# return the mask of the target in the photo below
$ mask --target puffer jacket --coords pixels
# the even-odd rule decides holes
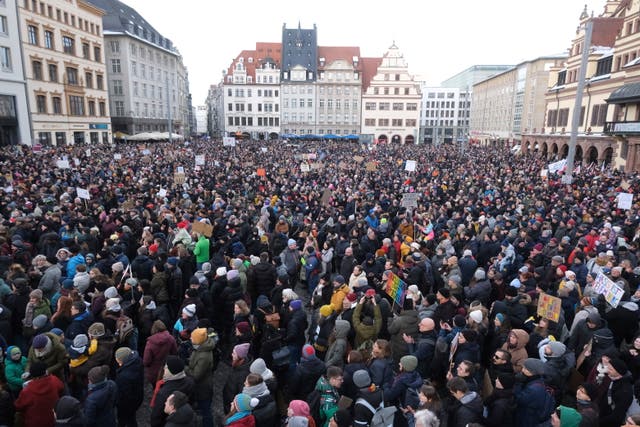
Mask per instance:
[[[521,329],[512,329],[511,332],[515,334],[517,338],[517,345],[513,348],[509,348],[509,339],[503,344],[502,349],[508,351],[511,355],[511,362],[513,366],[516,373],[519,373],[522,369],[524,360],[528,358],[528,353],[525,347],[529,340],[529,335],[525,330]]]
[[[422,377],[420,375],[417,371],[413,371],[409,372],[403,371],[395,378],[391,386],[384,389],[384,397],[386,402],[394,404],[398,404],[403,407],[407,405],[404,401],[407,389],[419,389],[423,383]]]
[[[364,342],[368,340],[375,340],[380,332],[382,324],[381,308],[376,304],[373,308],[373,312],[374,316],[372,325],[367,325],[362,322],[361,315],[363,307],[363,304],[357,304],[352,317],[353,327],[355,331],[355,347],[357,348]]]
[[[184,371],[193,378],[196,384],[195,395],[197,400],[208,400],[212,398],[213,394],[213,352],[215,345],[211,337],[207,337],[204,343],[194,350],[191,355],[189,361],[189,365]]]
[[[141,359],[137,351],[133,352],[116,371],[116,376],[115,381],[118,389],[117,404],[119,414],[130,414],[134,415],[136,411],[143,402],[144,388],[144,372]]]
[[[27,371],[29,371],[31,364],[37,361],[43,362],[47,367],[47,371],[49,374],[57,376],[60,380],[64,380],[64,371],[65,367],[68,363],[68,358],[66,350],[64,346],[60,341],[59,337],[52,333],[48,332],[44,334],[51,340],[51,347],[47,353],[37,357],[35,350],[31,347],[28,354]]]
[[[348,347],[347,337],[351,328],[351,326],[347,320],[336,320],[334,328],[335,340],[329,347],[325,356],[325,366],[334,366],[343,367],[346,358],[346,354]]]
[[[419,332],[418,325],[420,321],[417,310],[402,310],[398,317],[394,318],[389,326],[388,331],[391,336],[390,342],[391,346],[392,356],[396,364],[399,363],[400,358],[408,353],[408,347],[406,342],[404,341],[403,336],[405,334],[414,338],[417,338]]]
[[[143,362],[145,373],[145,379],[152,384],[155,384],[159,374],[164,366],[167,356],[177,354],[177,345],[175,340],[168,331],[162,331],[152,335],[148,340],[147,340],[144,353]]]
[[[89,421],[91,426],[100,427],[111,427],[117,424],[116,419],[115,408],[118,391],[116,384],[110,380],[106,380],[101,383],[93,385],[93,389],[90,390],[84,405],[85,411],[85,415]]]

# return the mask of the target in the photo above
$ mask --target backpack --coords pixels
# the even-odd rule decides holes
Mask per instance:
[[[116,336],[120,344],[126,344],[129,338],[134,331],[135,327],[131,318],[125,315],[121,315],[116,321]]]
[[[321,394],[319,390],[315,389],[307,396],[306,402],[308,403],[310,410],[310,414],[313,418],[317,426],[322,426],[323,422],[320,411],[321,405]]]
[[[392,427],[394,423],[394,415],[397,410],[396,406],[384,407],[382,402],[376,409],[368,402],[364,398],[359,398],[356,400],[356,404],[360,403],[372,412],[373,416],[369,425],[371,427]]]

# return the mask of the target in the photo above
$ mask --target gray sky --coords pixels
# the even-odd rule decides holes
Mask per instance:
[[[403,52],[409,66],[410,73],[421,77],[435,87],[444,80],[472,65],[481,64],[515,64],[541,56],[566,51],[574,38],[579,16],[585,5],[598,16],[602,13],[606,0],[443,0],[397,0],[393,2],[378,0],[327,0],[316,2],[286,0],[268,1],[248,0],[242,1],[196,0],[121,0],[135,9],[164,36],[170,38],[179,49],[189,70],[190,84],[194,105],[204,104],[209,85],[219,83],[223,72],[240,51],[253,49],[256,42],[281,42],[282,26],[297,28],[299,21],[303,28],[311,28],[315,22],[318,29],[318,44],[325,46],[359,46],[363,57],[381,56],[394,41]]]

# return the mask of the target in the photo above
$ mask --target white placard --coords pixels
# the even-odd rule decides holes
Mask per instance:
[[[548,169],[550,173],[555,173],[565,168],[567,160],[566,159],[562,159],[562,160],[552,163],[548,165]]]
[[[163,188],[161,188],[158,192],[158,196],[162,198],[166,197],[167,193],[167,190]]]
[[[547,177],[548,175],[548,171],[549,173],[548,169],[542,169],[540,173],[541,178],[542,177]]]
[[[77,167],[81,166],[80,165],[80,160],[77,158],[73,158],[74,165]]]
[[[122,159],[122,155],[119,153],[115,153],[114,156],[114,160],[120,160]]]
[[[267,147],[261,147],[261,151],[262,153],[266,153],[267,151]]]
[[[4,191],[7,193],[12,193],[14,191],[13,186],[10,185],[6,187],[5,186]]]
[[[310,165],[308,163],[304,162],[302,162],[300,168],[301,168],[301,172],[309,172],[310,170]]]
[[[205,164],[205,155],[196,155],[195,158],[195,165],[198,166],[204,166]]]
[[[76,191],[77,195],[79,198],[88,200],[90,199],[90,195],[89,190],[78,187],[77,186]]]
[[[223,137],[223,146],[230,146],[235,147],[236,145],[236,141],[234,137]]]
[[[89,157],[91,156],[91,149],[87,149],[85,152],[86,156]]]
[[[619,193],[617,197],[618,201],[618,205],[617,206],[618,209],[627,209],[625,210],[631,209],[633,201],[633,194],[631,193]]]
[[[418,200],[420,196],[420,193],[403,193],[403,197],[401,202],[401,206],[404,207],[417,207],[418,205]]]
[[[416,161],[412,160],[407,160],[405,166],[405,171],[407,171],[412,172],[416,170]]]
[[[177,173],[184,174],[184,167],[180,166],[181,167],[177,167]]]
[[[67,160],[57,160],[56,162],[56,166],[59,168],[64,169],[70,168],[69,161]]]
[[[151,153],[149,149],[144,149],[142,152],[143,155],[150,155]]]

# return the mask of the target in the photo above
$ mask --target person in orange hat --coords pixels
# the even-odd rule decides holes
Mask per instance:
[[[195,396],[197,403],[199,413],[202,418],[202,427],[213,427],[213,417],[211,412],[213,393],[213,373],[214,369],[213,356],[213,352],[215,344],[212,338],[208,336],[208,332],[206,328],[196,328],[191,334],[190,339],[194,350],[191,355],[189,361],[189,366],[185,368],[185,373],[193,378],[195,382]]]

